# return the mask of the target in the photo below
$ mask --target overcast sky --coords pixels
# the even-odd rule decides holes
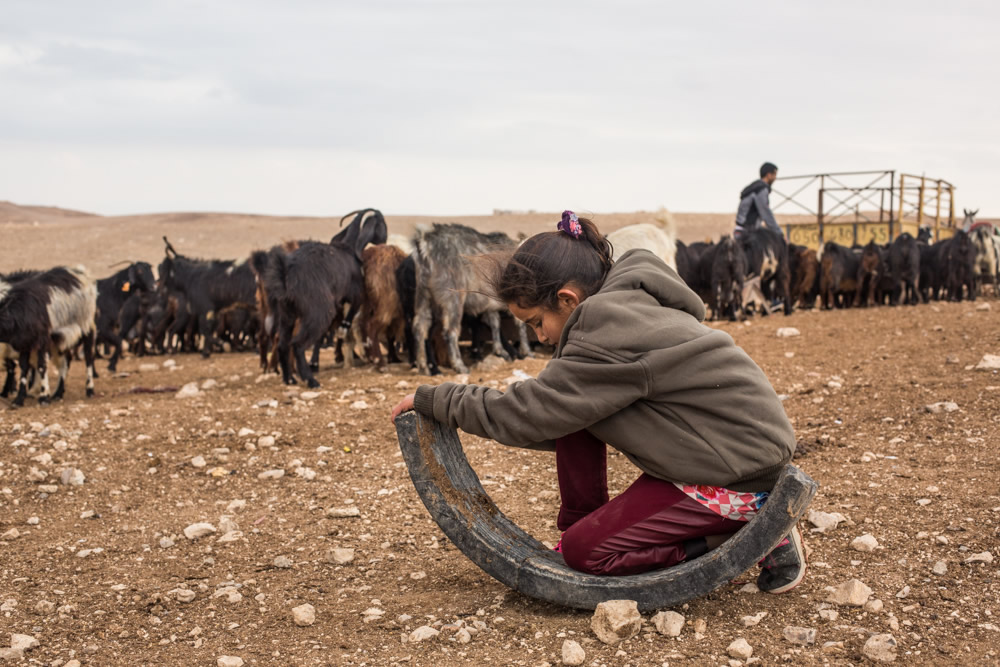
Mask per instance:
[[[1000,4],[965,2],[611,2],[235,1],[188,2],[4,0],[0,37],[0,199],[75,208],[106,214],[186,210],[328,215],[371,205],[391,214],[475,214],[500,209],[627,211],[665,206],[677,211],[728,211],[764,159],[778,163],[782,174],[861,169],[894,169],[948,179],[957,185],[957,204],[1000,216]]]

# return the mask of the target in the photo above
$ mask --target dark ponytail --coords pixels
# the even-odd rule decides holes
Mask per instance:
[[[542,307],[553,310],[558,308],[558,291],[568,284],[580,290],[584,299],[595,294],[601,287],[613,263],[613,247],[607,239],[589,219],[573,216],[580,227],[578,237],[566,230],[540,233],[525,240],[507,261],[497,262],[490,282],[498,297],[506,303],[513,303],[522,308]]]

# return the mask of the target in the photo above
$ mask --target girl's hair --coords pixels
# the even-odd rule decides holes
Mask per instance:
[[[490,280],[491,286],[501,301],[515,304],[522,308],[542,307],[553,310],[558,309],[558,291],[569,283],[583,292],[584,299],[598,292],[613,263],[613,246],[590,219],[577,217],[581,230],[577,237],[566,231],[554,231],[537,234],[525,240],[508,260],[495,262]]]

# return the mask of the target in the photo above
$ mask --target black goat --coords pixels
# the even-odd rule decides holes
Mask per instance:
[[[17,356],[21,373],[17,396],[13,405],[22,406],[28,392],[31,367],[34,362],[41,388],[39,404],[63,397],[65,389],[65,380],[74,347],[82,342],[87,368],[86,394],[91,397],[94,392],[94,348],[97,287],[83,267],[66,268],[58,267],[10,284],[0,300],[0,343],[6,344]],[[59,382],[56,392],[50,397],[48,365],[52,355],[59,358]]]
[[[97,344],[113,345],[114,349],[107,369],[113,373],[122,354],[122,341],[136,322],[143,323],[150,293],[155,289],[155,281],[150,264],[143,262],[136,262],[107,278],[97,281],[97,305],[96,326]],[[140,326],[140,340],[145,334],[144,327]]]
[[[888,251],[888,273],[891,277],[889,297],[890,305],[898,305],[901,298],[904,303],[912,305],[919,303],[920,299],[921,256],[919,244],[915,238],[908,233],[902,233],[891,244]]]
[[[346,336],[361,305],[363,290],[361,270],[364,246],[373,241],[385,241],[387,234],[384,218],[374,208],[355,212],[353,221],[327,244],[312,242],[301,243],[297,249],[287,254],[280,248],[269,252],[264,281],[267,296],[274,299],[277,315],[275,322],[278,332],[278,358],[284,382],[288,384],[296,383],[291,373],[289,355],[294,354],[299,376],[312,388],[320,385],[305,358],[305,350],[316,345],[331,328],[339,326],[341,335]],[[352,356],[347,345],[345,365]]]
[[[767,298],[772,299],[776,296],[782,300],[785,315],[791,314],[793,310],[790,287],[791,277],[788,248],[786,241],[780,234],[762,226],[750,232],[743,234],[740,240],[746,255],[747,277],[759,276],[761,288]]]
[[[255,299],[255,282],[253,273],[246,261],[198,260],[179,255],[167,239],[163,236],[166,247],[166,256],[159,266],[160,284],[169,292],[177,292],[184,295],[188,310],[197,323],[197,330],[202,338],[202,355],[207,358],[212,352],[216,318],[223,309],[236,303],[253,304]],[[170,332],[180,333],[172,324]]]

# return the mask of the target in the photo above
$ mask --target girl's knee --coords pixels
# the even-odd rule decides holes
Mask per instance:
[[[586,530],[574,530],[583,522],[578,522],[562,536],[562,554],[567,565],[574,570],[589,574],[601,574],[599,565],[594,562],[594,545],[585,539]]]

